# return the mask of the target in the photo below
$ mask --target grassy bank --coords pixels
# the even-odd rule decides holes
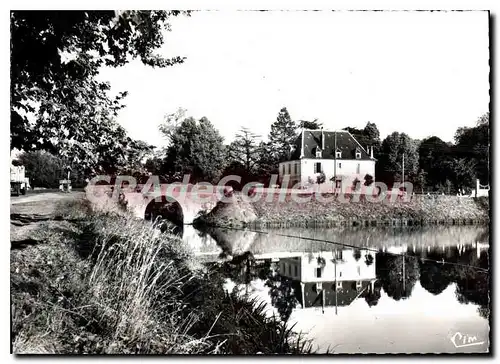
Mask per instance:
[[[240,201],[229,204],[219,203],[213,210],[196,221],[199,225],[218,226],[223,227],[227,226],[274,227],[308,227],[373,226],[434,225],[454,225],[487,224],[489,220],[489,200],[485,198],[461,198],[454,196],[416,196],[410,201],[382,202],[374,203],[361,198],[356,201],[345,202],[331,196],[324,195],[325,202],[315,198],[305,203],[298,202],[288,196],[283,200],[278,201],[278,196],[269,202],[264,198],[251,203]],[[236,216],[256,216],[251,219],[234,218]],[[242,210],[235,215],[234,210]]]
[[[11,247],[11,295],[13,352],[17,353],[108,354],[211,354],[302,353],[309,348],[279,319],[265,315],[264,306],[256,302],[223,290],[224,279],[220,273],[200,265],[179,239],[170,234],[160,234],[147,223],[116,214],[94,212],[89,205],[79,201],[57,207],[58,218],[43,222],[33,233],[36,237],[33,244]]]

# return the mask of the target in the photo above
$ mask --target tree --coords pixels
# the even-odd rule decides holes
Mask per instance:
[[[420,280],[421,286],[434,295],[437,295],[444,291],[449,285],[451,282],[451,274],[449,270],[448,266],[444,266],[435,262],[431,261],[426,261],[420,264]]]
[[[177,11],[12,11],[11,19],[11,149],[16,148],[21,150],[44,149],[67,157],[89,169],[99,168],[94,164],[104,158],[109,164],[126,142],[123,131],[113,120],[121,106],[126,92],[119,93],[115,98],[108,95],[110,87],[108,83],[96,80],[102,66],[116,67],[125,65],[130,59],[139,58],[144,64],[156,67],[167,67],[184,61],[179,56],[166,60],[153,52],[164,44],[162,30],[171,30],[167,19],[182,13]],[[106,147],[96,149],[104,139]]]
[[[343,129],[349,132],[361,145],[364,149],[367,146],[373,147],[374,151],[374,154],[378,154],[379,152],[381,142],[380,141],[380,133],[375,123],[368,122],[364,128],[360,129],[352,127],[346,127]]]
[[[477,122],[475,127],[470,128],[466,127],[459,128],[456,132],[455,137],[455,145],[453,148],[453,152],[456,157],[469,159],[475,161],[475,166],[474,171],[482,184],[489,184],[489,157],[490,153],[489,116],[489,112],[480,117]]]
[[[256,173],[259,178],[260,182],[265,183],[269,181],[271,175],[278,173],[278,164],[275,159],[271,153],[272,147],[270,142],[261,141],[258,148],[258,152],[257,169]]]
[[[365,127],[363,131],[365,136],[367,139],[366,141],[371,145],[379,146],[380,144],[380,133],[375,123],[369,122],[368,122]]]
[[[426,180],[425,182],[427,186],[434,187],[440,184],[443,184],[449,176],[445,172],[447,163],[453,158],[451,146],[435,136],[423,139],[418,148],[419,160],[419,166],[425,173]]]
[[[364,131],[363,129],[359,129],[354,127],[346,127],[342,129],[345,130],[349,132],[362,146],[365,138]],[[366,146],[366,145],[367,144],[363,145]]]
[[[139,140],[135,140],[128,138],[128,143],[125,149],[125,158],[124,165],[121,169],[121,173],[127,172],[130,173],[140,172],[142,174],[147,173],[145,164],[148,159],[152,158],[155,147],[143,141]]]
[[[167,150],[165,171],[171,176],[180,177],[184,174],[190,174],[193,181],[201,181],[216,182],[222,173],[227,162],[226,153],[226,148],[223,143],[223,138],[208,119],[204,117],[197,121],[193,117],[188,117],[182,121],[169,136],[169,145]]]
[[[268,274],[265,284],[269,289],[269,294],[271,298],[271,302],[274,307],[276,307],[281,320],[287,322],[293,310],[296,306],[298,302],[294,293],[293,280],[280,274],[279,271],[277,272],[271,270]]]
[[[379,179],[388,182],[393,182],[396,180],[402,180],[403,154],[404,154],[405,181],[411,181],[416,177],[418,169],[418,145],[407,134],[403,133],[394,132],[387,136],[382,143],[381,149],[379,157],[379,162],[377,163]]]
[[[32,152],[25,152],[20,154],[18,158],[20,162],[25,168],[27,177],[30,178],[30,183],[32,187],[56,188],[59,184],[59,180],[64,177],[64,173],[63,173],[65,165],[61,159],[47,152],[41,151],[36,151]]]
[[[383,288],[387,295],[397,301],[401,299],[405,299],[410,297],[414,286],[416,282],[420,277],[418,261],[415,257],[411,256],[392,255],[383,253],[377,253],[377,257],[376,274],[381,283]],[[403,277],[403,258],[405,262],[405,272]]]
[[[230,160],[242,164],[245,170],[247,175],[252,174],[255,170],[259,155],[259,146],[257,142],[260,136],[251,132],[248,128],[242,127],[236,135],[235,140],[229,145],[228,150]]]
[[[165,115],[162,123],[158,127],[160,132],[166,140],[168,142],[170,142],[173,135],[182,122],[186,117],[187,110],[183,108],[179,108],[173,113],[167,114]]]
[[[448,177],[447,181],[449,181],[454,188],[454,192],[464,189],[469,191],[471,189],[475,186],[476,168],[476,163],[477,163],[475,159],[461,158],[455,158],[448,161],[443,165],[443,170]]]
[[[375,306],[379,303],[378,302],[381,297],[381,288],[382,288],[379,283],[380,282],[375,282],[373,289],[370,285],[367,290],[363,293],[363,295],[369,307]]]
[[[426,173],[423,169],[419,169],[419,170],[416,177],[415,178],[414,183],[415,181],[415,187],[419,186],[418,187],[423,194],[424,192],[424,190],[427,185],[427,171]]]
[[[154,175],[161,175],[164,163],[164,158],[156,153],[154,155],[149,157],[144,164],[144,166],[148,173],[150,173]]]
[[[316,119],[312,120],[314,121],[301,120],[299,121],[298,128],[302,128],[306,129],[313,130],[321,129],[323,126],[323,124]]]
[[[74,138],[67,141],[64,146],[61,144],[61,155],[63,156],[73,164],[77,165],[88,173],[116,173],[126,165],[126,151],[132,139],[126,137],[126,133],[124,129],[113,121],[108,119],[101,119],[99,124],[91,126],[86,132],[88,136],[85,139],[82,134],[78,139]],[[53,148],[45,148],[51,150],[56,150]]]
[[[273,164],[277,167],[278,163],[290,159],[293,147],[297,138],[296,131],[297,128],[295,123],[291,118],[285,106],[280,111],[276,120],[271,126],[271,130],[269,136],[269,145],[270,149],[268,151],[274,160]]]

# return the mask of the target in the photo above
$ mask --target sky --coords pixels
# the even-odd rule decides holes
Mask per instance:
[[[117,121],[125,127],[131,137],[162,147],[166,142],[157,130],[165,115],[174,112],[180,107],[187,109],[187,114],[196,118],[208,117],[229,144],[240,127],[246,127],[265,138],[280,109],[286,106],[293,120],[310,120],[318,118],[327,130],[340,129],[347,126],[363,128],[368,121],[376,123],[383,138],[394,131],[404,132],[417,139],[435,135],[446,141],[452,141],[457,127],[471,126],[489,109],[489,64],[488,12],[386,12],[274,11],[264,12],[242,11],[203,11],[193,13],[191,17],[178,17],[171,20],[172,31],[165,34],[165,44],[159,52],[162,56],[187,56],[185,63],[164,69],[153,69],[135,61],[116,69],[103,69],[100,75],[102,79],[110,81],[114,92],[127,90],[126,108],[121,111]]]

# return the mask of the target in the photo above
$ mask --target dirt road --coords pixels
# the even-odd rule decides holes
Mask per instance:
[[[74,198],[82,195],[82,192],[65,193],[61,192],[48,192],[44,193],[29,194],[22,196],[11,196],[11,206],[14,205],[33,202],[40,202],[47,201],[51,202],[63,199]]]
[[[51,192],[49,193],[41,193],[16,197],[11,197],[10,216],[11,223],[10,226],[10,234],[12,246],[33,240],[32,232],[36,230],[42,223],[52,220],[58,215],[57,207],[59,202],[66,200],[74,200],[84,197],[84,192],[63,193]]]

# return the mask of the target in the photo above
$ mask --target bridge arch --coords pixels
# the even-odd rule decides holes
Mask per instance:
[[[180,191],[180,186],[176,186],[170,190],[170,185],[161,185],[161,189],[145,192],[135,190],[123,192],[124,196],[123,200],[127,207],[128,211],[138,218],[150,220],[159,216],[176,224],[181,225],[188,225],[192,224],[196,217],[203,213],[211,210],[216,204],[218,200],[218,195],[212,191],[205,192],[201,193],[201,198],[196,192],[186,191],[188,192]]]
[[[160,196],[160,198],[153,199],[147,203],[144,212],[144,219],[150,221],[162,224],[159,229],[166,230],[173,230],[177,233],[182,233],[183,226],[185,222],[184,211],[183,207],[179,201],[170,196]]]

